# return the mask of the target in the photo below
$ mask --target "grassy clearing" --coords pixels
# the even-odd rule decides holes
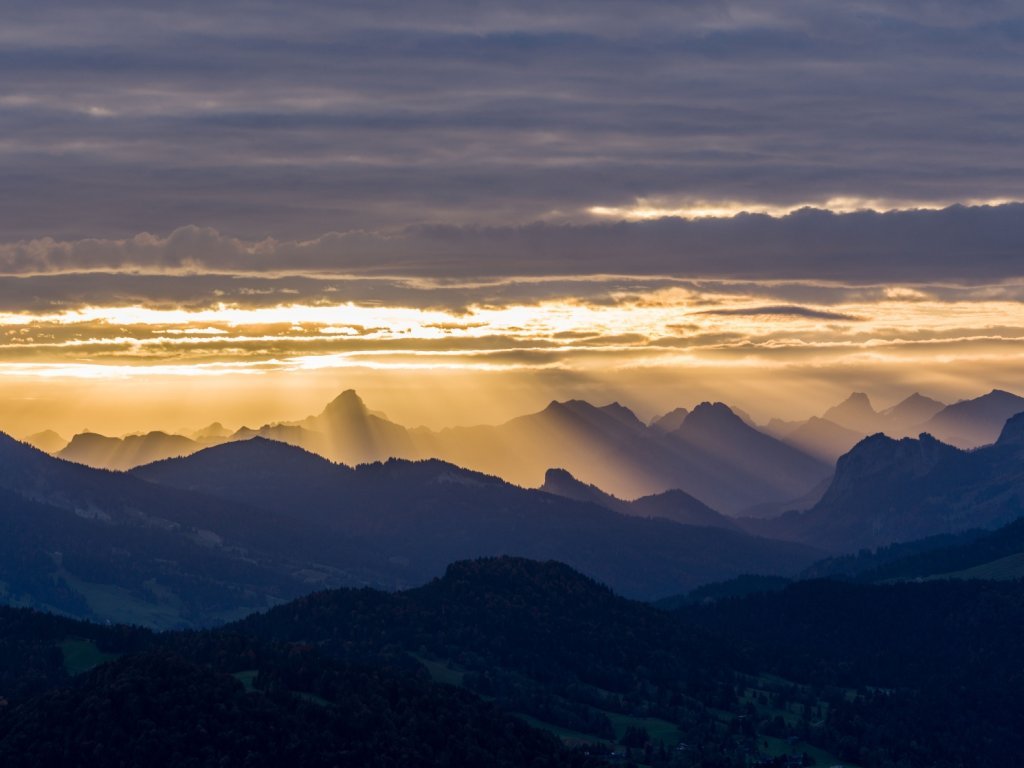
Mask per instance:
[[[561,727],[522,713],[512,712],[513,716],[538,729],[547,731],[558,737],[566,744],[572,746],[587,744],[607,744],[607,742],[596,736]]]
[[[254,683],[258,675],[258,670],[246,670],[232,674],[240,682],[241,682],[247,692],[251,693],[256,691]]]
[[[146,626],[157,629],[170,629],[180,627],[184,622],[177,606],[170,602],[156,602],[142,598],[126,589],[112,585],[98,584],[85,581],[67,572],[61,572],[61,576],[73,589],[81,594],[90,608],[95,614],[108,617],[110,621],[117,623]]]
[[[412,654],[416,659],[425,666],[434,681],[459,687],[463,686],[465,671],[453,666],[448,662],[429,659],[423,656]]]
[[[63,655],[64,667],[68,674],[74,676],[87,672],[107,662],[118,658],[120,654],[110,654],[102,652],[92,640],[81,638],[68,638],[59,645]]]
[[[959,571],[930,577],[928,580],[953,579],[1012,580],[1024,578],[1024,553],[1018,553],[1000,559]]]
[[[298,698],[322,707],[329,707],[334,705],[329,701],[312,693],[297,691],[291,691],[292,694]]]
[[[679,743],[682,737],[677,726],[670,722],[658,718],[638,717],[604,711],[614,727],[616,739],[621,740],[629,727],[640,728],[646,730],[653,744],[663,743],[669,747]]]
[[[787,740],[764,736],[758,736],[758,745],[762,752],[771,757],[775,757],[785,755],[806,753],[815,760],[815,766],[843,766],[843,768],[858,768],[858,766],[841,761],[833,755],[823,750],[801,741],[791,745]]]

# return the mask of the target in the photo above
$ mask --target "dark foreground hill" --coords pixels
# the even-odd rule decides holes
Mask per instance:
[[[502,715],[500,708],[576,743],[605,743],[598,751],[630,749],[634,761],[661,768],[698,765],[743,766],[804,753],[823,766],[993,766],[1024,749],[1019,696],[1024,657],[1018,629],[1024,624],[1024,584],[972,581],[870,586],[816,580],[765,594],[666,611],[624,599],[563,565],[502,558],[456,564],[430,585],[403,593],[345,590],[315,594],[217,631],[155,634],[125,627],[91,625],[14,609],[0,609],[0,728],[0,762],[5,765],[235,765],[584,765],[588,759]],[[69,673],[119,657],[82,676]]]
[[[307,650],[263,647],[225,634],[196,637],[149,638],[149,648],[120,658],[26,700],[7,702],[0,712],[0,764],[7,766],[226,766],[464,766],[584,766],[592,761],[563,747],[554,737],[506,715],[467,692],[430,682],[425,676],[336,664]],[[82,624],[80,632],[91,633],[95,628]]]
[[[1019,641],[1019,628],[1024,625],[1024,583],[1012,582],[943,580],[933,582],[872,586],[823,581],[797,583],[784,590],[683,608],[679,615],[700,628],[732,638],[762,671],[834,691],[857,686],[858,696],[832,701],[827,714],[829,729],[824,744],[848,760],[864,765],[953,766],[983,766],[1020,753],[1024,740],[1020,725],[1024,710],[1018,691],[1024,683],[1024,647]]]

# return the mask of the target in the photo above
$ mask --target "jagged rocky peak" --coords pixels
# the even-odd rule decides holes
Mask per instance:
[[[564,483],[575,483],[579,481],[568,471],[562,468],[548,468],[545,473],[545,478],[544,485],[546,486]]]
[[[910,438],[894,439],[879,433],[865,438],[838,461],[835,477],[854,475],[863,477],[895,469],[907,474],[918,474],[929,470],[945,456],[955,453],[960,453],[959,449],[941,442],[929,434],[923,433],[916,439]]]
[[[997,441],[997,445],[1007,445],[1024,446],[1024,411],[1008,419],[1003,428]]]
[[[368,410],[364,402],[354,389],[349,389],[344,391],[331,401],[325,408],[323,412],[323,416],[364,415],[368,414]]]

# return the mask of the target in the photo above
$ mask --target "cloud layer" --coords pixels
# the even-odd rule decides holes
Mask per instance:
[[[324,232],[440,225],[519,224],[537,220],[578,221],[596,206],[622,211],[646,199],[669,211],[728,206],[787,207],[839,198],[925,203],[1024,198],[1019,126],[1024,122],[1024,16],[1016,2],[813,2],[801,0],[678,3],[652,0],[546,3],[401,0],[386,7],[371,2],[181,2],[10,0],[0,35],[0,116],[0,227],[5,239],[128,237],[139,231],[168,232],[188,222],[246,239],[310,239]]]
[[[386,233],[362,231],[332,233],[305,240],[246,240],[195,226],[180,227],[165,237],[143,234],[124,239],[92,239],[62,241],[46,238],[0,245],[0,273],[10,275],[49,274],[87,271],[224,272],[240,274],[325,273],[338,275],[422,277],[461,279],[486,277],[621,274],[693,278],[810,279],[907,283],[952,280],[992,281],[1024,275],[1024,204],[1008,204],[992,207],[951,207],[947,209],[836,214],[809,208],[780,217],[749,213],[727,218],[689,220],[674,218],[651,221],[590,224],[536,224],[491,227],[439,225],[409,227]]]

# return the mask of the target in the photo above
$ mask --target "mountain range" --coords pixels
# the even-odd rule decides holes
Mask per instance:
[[[596,505],[524,488],[440,461],[393,460],[350,468],[287,444],[257,438],[218,445],[184,458],[164,460],[126,473],[95,469],[53,457],[5,436],[0,436],[0,595],[6,603],[32,605],[86,618],[127,621],[162,627],[208,625],[324,587],[369,585],[391,589],[424,583],[457,558],[512,554],[565,561],[634,597],[656,598],[749,570],[792,575],[822,554],[807,545],[762,539],[735,529],[680,524],[660,516],[630,516]]]
[[[540,486],[548,469],[562,466],[587,483],[598,482],[612,494],[628,499],[679,489],[722,513],[735,514],[764,503],[785,504],[802,497],[831,474],[828,464],[751,426],[745,418],[722,403],[701,403],[690,411],[679,410],[648,427],[628,409],[616,403],[601,407],[579,400],[552,403],[544,410],[494,426],[461,427],[434,431],[423,428],[407,429],[370,410],[356,393],[349,389],[330,402],[320,414],[292,423],[242,429],[228,435],[216,424],[190,437],[157,432],[114,439],[86,432],[75,436],[56,456],[99,468],[125,470],[161,459],[185,456],[212,445],[258,437],[285,442],[350,466],[393,458],[440,459],[530,488]]]
[[[865,439],[838,460],[835,476],[821,500],[806,512],[793,511],[771,520],[744,520],[745,529],[765,535],[801,541],[835,551],[849,551],[977,528],[994,528],[1024,515],[1024,413],[1008,419],[994,444],[968,451],[941,442],[927,434],[895,440],[880,433]]]
[[[995,441],[1007,419],[1024,411],[1024,398],[1002,390],[996,389],[982,396],[948,405],[917,392],[888,408],[877,412],[866,393],[854,393],[841,403],[825,411],[821,416],[802,421],[787,421],[773,419],[763,427],[766,432],[822,460],[833,463],[862,438],[880,432],[894,438],[915,437],[924,432],[948,444],[967,449],[988,445]]]
[[[924,431],[949,444],[968,449],[993,442],[1006,419],[1024,410],[1024,398],[999,390],[949,406],[917,393],[884,410],[876,411],[866,393],[856,393],[822,414],[803,421],[772,420],[759,429],[745,413],[720,403],[702,403],[691,409],[677,408],[644,424],[627,408],[617,403],[599,407],[582,400],[555,401],[543,410],[496,425],[442,429],[406,428],[369,409],[354,390],[346,390],[317,414],[297,421],[229,431],[217,422],[188,435],[153,432],[116,438],[85,432],[66,442],[53,432],[36,433],[26,441],[63,458],[98,468],[125,470],[161,459],[185,456],[210,446],[257,436],[288,443],[349,466],[399,457],[412,460],[437,458],[527,487],[541,486],[546,471],[557,466],[619,498],[630,500],[678,489],[725,515],[771,516],[789,509],[806,509],[818,501],[836,460],[865,437],[880,432],[896,438],[915,437]]]

